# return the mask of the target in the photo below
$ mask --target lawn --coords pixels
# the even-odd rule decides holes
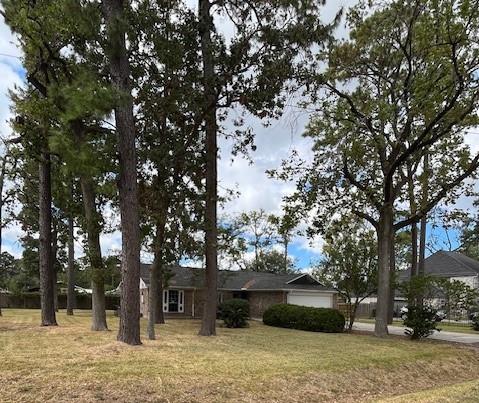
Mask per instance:
[[[377,339],[371,336],[343,334],[323,334],[272,328],[253,321],[248,329],[218,328],[218,337],[208,338],[196,336],[200,322],[187,320],[173,320],[157,329],[160,336],[156,341],[145,340],[142,346],[130,347],[116,341],[117,318],[108,317],[112,332],[89,332],[89,312],[80,312],[69,318],[62,312],[58,314],[59,328],[43,328],[39,327],[39,311],[25,310],[4,310],[4,316],[0,318],[0,401],[101,401],[142,402],[258,402],[375,401],[434,388],[451,388],[451,397],[464,383],[471,393],[477,393],[477,383],[469,383],[479,378],[479,352],[471,347],[459,347],[433,341],[413,342],[399,338]],[[144,335],[146,322],[142,322]]]
[[[479,334],[479,332],[472,329],[471,325],[463,323],[445,322],[441,322],[436,326],[441,330],[451,332],[463,333],[468,334]],[[357,320],[359,322],[370,323],[374,323],[374,319],[362,318]],[[392,326],[403,327],[402,320],[395,319]]]

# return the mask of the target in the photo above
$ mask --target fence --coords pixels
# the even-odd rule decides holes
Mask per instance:
[[[10,294],[0,294],[0,308],[33,309],[40,309],[40,297],[39,293],[25,293],[16,295]],[[91,295],[79,294],[81,295],[76,295],[76,304],[75,309],[91,309]],[[106,310],[115,310],[120,303],[119,296],[106,295],[105,298]],[[67,296],[64,294],[58,294],[58,309],[66,309],[67,303]]]
[[[371,302],[367,303],[360,303],[357,309],[356,314],[356,318],[374,318],[376,310],[376,302]],[[401,308],[407,304],[402,301],[396,301],[394,304],[394,317],[399,317]],[[344,314],[346,318],[349,318],[349,308],[348,304],[344,303],[338,303],[338,310]]]

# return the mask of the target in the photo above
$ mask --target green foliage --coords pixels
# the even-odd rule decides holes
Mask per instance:
[[[336,289],[349,306],[350,315],[349,320],[350,329],[353,324],[357,307],[362,300],[377,291],[377,245],[374,232],[356,219],[346,216],[339,220],[332,221],[327,228],[324,235],[325,241],[323,248],[323,258],[313,270],[313,274],[325,285]]]
[[[407,315],[403,323],[408,328],[405,332],[412,340],[416,340],[430,336],[436,330],[440,330],[436,327],[437,321],[436,316],[437,310],[427,305],[409,305]]]
[[[242,328],[247,326],[247,320],[249,317],[249,301],[242,299],[229,299],[220,304],[218,307],[219,318],[223,320],[225,324],[228,328]]]
[[[461,281],[457,280],[443,278],[439,278],[434,281],[444,302],[444,308],[450,320],[454,317],[460,318],[464,312],[470,311],[470,310],[477,302],[479,295],[478,289],[473,288]]]
[[[336,333],[343,332],[345,324],[345,320],[344,315],[337,310],[329,308],[317,308],[286,304],[276,304],[267,309],[263,315],[263,321],[266,325],[310,331],[332,333]]]
[[[403,296],[409,301],[417,301],[422,299],[429,300],[437,297],[437,278],[430,276],[424,275],[426,276],[415,276],[407,281],[397,284],[397,287],[400,291]]]
[[[472,326],[473,330],[478,331],[479,331],[479,315],[475,315],[474,317],[473,315],[472,322]]]
[[[219,252],[221,257],[228,260],[242,270],[246,270],[275,273],[297,273],[294,260],[288,256],[288,248],[292,238],[297,232],[297,223],[285,215],[281,217],[266,213],[263,209],[255,211],[244,212],[235,217],[224,217],[221,221],[219,229]],[[252,252],[253,258],[247,258],[247,252]],[[281,247],[281,251],[274,247],[277,246]]]

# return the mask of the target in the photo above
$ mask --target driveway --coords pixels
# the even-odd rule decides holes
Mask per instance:
[[[433,335],[428,337],[432,339],[468,344],[479,343],[479,332],[477,335],[473,334],[460,333],[445,331],[435,331]],[[353,326],[353,330],[366,331],[374,332],[374,323],[366,323],[356,322]],[[405,336],[404,330],[406,329],[403,327],[390,325],[388,328],[389,334]]]

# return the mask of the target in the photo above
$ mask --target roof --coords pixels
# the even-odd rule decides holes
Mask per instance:
[[[460,277],[475,276],[479,275],[479,262],[459,252],[445,251],[438,251],[425,259],[425,274],[440,277]],[[399,272],[399,276],[400,280],[407,279],[409,278],[410,269],[405,271]]]
[[[220,270],[218,277],[218,288],[223,290],[242,291],[267,290],[292,290],[296,289],[316,291],[326,291],[333,292],[333,290],[324,286],[308,274],[304,273],[286,274],[279,274],[249,271],[236,271]],[[182,288],[202,288],[204,284],[205,269],[175,266],[169,268],[173,275],[169,281],[169,287]],[[148,287],[150,282],[149,275],[151,265],[145,264],[141,264],[141,278]]]

